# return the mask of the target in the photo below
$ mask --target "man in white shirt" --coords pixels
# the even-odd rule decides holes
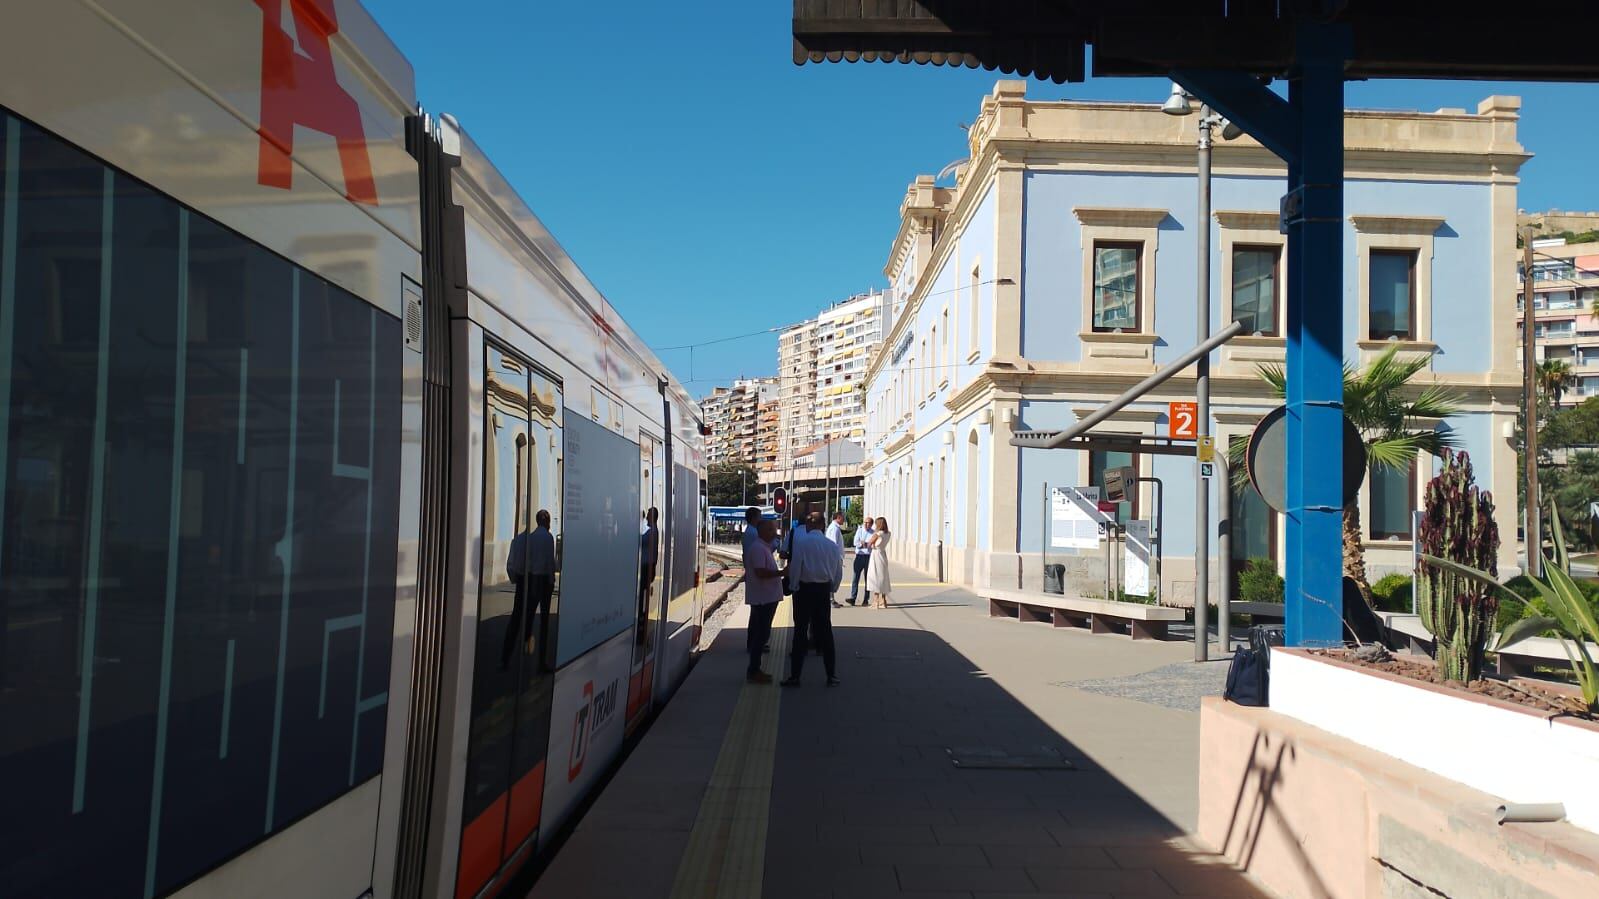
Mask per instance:
[[[821,512],[811,514],[806,528],[795,530],[789,566],[791,583],[796,585],[794,592],[795,625],[789,677],[782,682],[783,686],[798,686],[809,641],[814,639],[820,648],[830,687],[840,684],[836,674],[836,657],[830,618],[832,596],[840,585],[842,573],[838,546],[824,537]]]
[[[774,521],[761,520],[759,510],[752,508],[758,523],[747,528],[754,536],[744,541],[743,552],[745,601],[749,606],[749,624],[747,630],[747,649],[749,660],[746,677],[748,681],[756,683],[771,683],[772,677],[761,669],[762,654],[768,641],[774,616],[782,597],[782,575],[777,566],[770,543],[775,536],[776,526]]]
[[[835,512],[832,520],[827,526],[825,534],[828,540],[832,542],[841,556],[844,551],[844,543],[843,530],[845,523],[845,515],[841,512]],[[835,595],[829,599],[833,608],[842,608],[841,604],[836,599],[836,587]]]
[[[872,550],[870,542],[875,532],[872,526],[874,518],[863,514],[862,523],[857,528],[853,536],[854,558],[851,592],[846,601],[855,606],[859,587],[868,570]],[[860,604],[864,607],[870,605],[870,591],[868,586],[864,599]]]

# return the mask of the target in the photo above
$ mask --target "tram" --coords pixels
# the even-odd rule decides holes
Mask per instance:
[[[466,897],[494,895],[567,824],[639,727],[685,677],[700,634],[704,528],[703,427],[694,403],[454,120],[419,111],[411,66],[356,0],[13,0],[0,9],[0,723],[0,893],[7,896]]]

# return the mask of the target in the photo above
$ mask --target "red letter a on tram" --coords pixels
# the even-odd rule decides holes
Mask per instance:
[[[378,203],[358,103],[336,81],[328,39],[339,30],[332,0],[254,0],[263,13],[263,23],[259,163],[258,183],[288,190],[292,185],[293,130],[296,124],[334,137],[337,143],[347,196],[350,201],[371,205]],[[292,36],[282,28],[283,3],[289,4],[296,34]]]

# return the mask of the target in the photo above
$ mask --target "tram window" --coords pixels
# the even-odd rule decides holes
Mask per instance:
[[[381,766],[397,561],[401,339],[398,321],[44,132],[0,110],[0,230],[0,283],[13,301],[11,344],[0,348],[0,385],[6,385],[0,445],[13,462],[0,472],[0,716],[0,795],[28,815],[0,816],[0,882],[17,895],[157,895],[169,892],[371,777]]]

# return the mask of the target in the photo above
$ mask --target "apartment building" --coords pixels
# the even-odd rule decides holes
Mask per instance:
[[[1594,313],[1599,296],[1599,242],[1569,243],[1563,238],[1533,240],[1534,337],[1536,358],[1540,362],[1551,360],[1567,363],[1572,380],[1558,395],[1549,398],[1563,408],[1575,405],[1599,394],[1599,316]],[[1517,265],[1518,279],[1515,307],[1519,314],[1523,308],[1524,288],[1521,266]],[[1521,325],[1518,319],[1517,334],[1521,335]]]
[[[779,455],[780,439],[780,413],[781,403],[778,397],[777,378],[769,379],[772,386],[762,393],[763,398],[758,402],[756,411],[755,456],[753,464],[759,471],[770,471],[776,468]]]
[[[816,394],[815,400],[816,438],[820,441],[842,438],[864,444],[866,431],[864,375],[872,353],[880,343],[886,295],[881,292],[871,292],[838,303],[821,313],[817,320]]]
[[[1163,504],[1161,601],[1191,604],[1197,577],[1232,577],[1252,557],[1282,563],[1284,525],[1253,491],[1213,481],[1211,522],[1228,509],[1233,556],[1194,566],[1194,461],[1100,451],[1021,449],[1009,443],[1015,431],[1062,429],[1088,415],[1197,343],[1195,317],[1196,231],[1210,231],[1213,330],[1240,319],[1249,329],[1211,355],[1211,426],[1220,447],[1244,438],[1279,401],[1264,387],[1257,367],[1285,360],[1285,238],[1278,224],[1286,177],[1282,161],[1247,136],[1214,145],[1211,219],[1197,222],[1194,119],[1163,115],[1158,104],[1028,100],[1025,81],[1000,81],[969,130],[970,157],[949,186],[922,175],[908,188],[884,273],[904,302],[867,373],[867,507],[891,521],[893,558],[967,584],[1040,589],[1049,518],[1048,487],[1101,486],[1105,469],[1127,465],[1165,485],[1161,504],[1148,482],[1117,509],[1118,518],[1150,521]],[[1519,399],[1516,313],[1506,296],[1516,288],[1516,175],[1527,155],[1516,138],[1520,99],[1496,95],[1467,110],[1346,112],[1344,359],[1361,368],[1389,349],[1428,361],[1419,383],[1444,385],[1463,397],[1462,412],[1440,423],[1470,453],[1481,485],[1497,494],[1502,569],[1515,565],[1516,466],[1509,440]],[[1413,515],[1436,461],[1422,456],[1406,471],[1370,470],[1359,495],[1360,525],[1371,577],[1411,567]],[[1169,401],[1194,399],[1192,368],[1113,415],[1095,431],[1164,437]],[[1075,589],[1103,588],[1103,551],[1049,549],[1049,560],[1083,577]],[[1546,294],[1591,265],[1574,249]]]
[[[702,400],[702,417],[711,432],[706,442],[708,464],[737,464],[756,465],[761,461],[760,416],[763,405],[769,407],[776,403],[777,382],[775,378],[739,379],[730,387],[719,387]]]
[[[777,468],[789,468],[804,449],[816,443],[815,403],[816,399],[817,320],[811,319],[784,330],[779,337],[778,358],[779,406],[779,432]]]

